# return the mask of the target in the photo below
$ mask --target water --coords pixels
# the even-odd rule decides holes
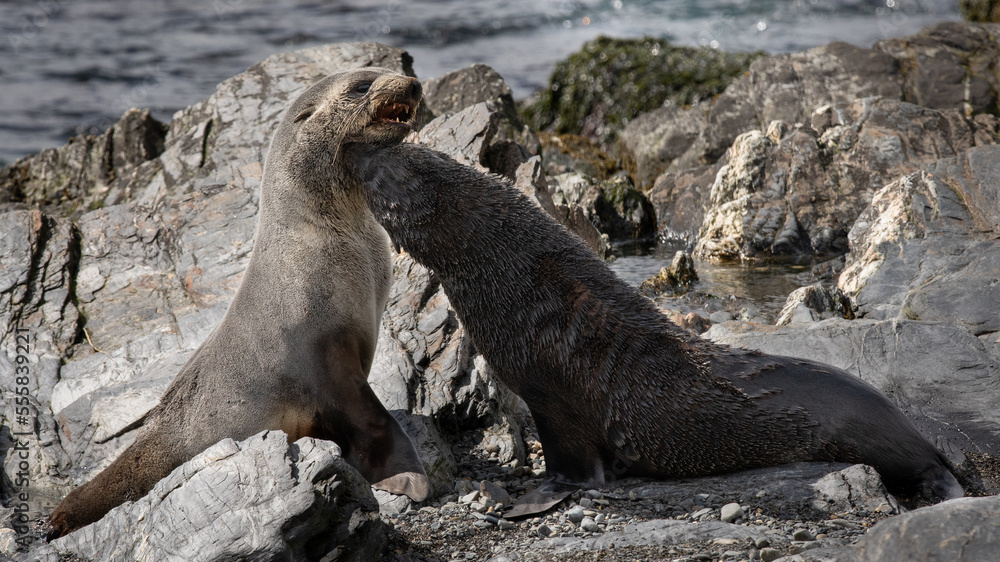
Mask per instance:
[[[425,79],[481,61],[494,67],[507,79],[519,98],[545,85],[553,64],[600,34],[624,37],[654,35],[687,45],[708,45],[726,50],[761,49],[771,52],[797,51],[839,39],[866,47],[880,39],[911,34],[934,22],[959,19],[955,0],[515,0],[500,2],[457,0],[350,0],[346,2],[296,2],[287,0],[0,0],[0,165],[50,146],[62,145],[70,135],[103,131],[130,107],[149,107],[157,118],[168,122],[173,112],[207,97],[218,83],[271,54],[330,42],[373,40],[404,48],[414,56],[417,75]]]
[[[772,260],[749,262],[719,262],[695,260],[694,267],[699,279],[691,288],[692,292],[724,300],[733,299],[741,304],[752,302],[760,312],[774,318],[782,308],[789,294],[796,289],[821,281],[814,271],[814,262],[807,258],[800,260]],[[644,280],[657,275],[662,267],[668,267],[676,251],[688,249],[683,242],[666,241],[652,248],[615,249],[615,259],[608,265],[618,276],[631,285],[637,286]],[[719,306],[705,307],[704,299],[698,298],[691,302],[679,302],[668,297],[654,299],[663,306],[684,311],[696,311],[706,316],[706,312],[729,307]]]

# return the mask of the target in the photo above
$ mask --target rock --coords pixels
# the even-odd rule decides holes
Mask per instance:
[[[492,500],[499,504],[509,505],[511,502],[511,498],[506,490],[493,482],[486,480],[480,482],[480,494]]]
[[[903,99],[929,108],[942,109],[956,109],[971,117],[973,113],[993,112],[996,106],[997,94],[1000,89],[1000,80],[991,69],[1000,56],[997,40],[1000,35],[994,26],[975,25],[959,22],[942,22],[908,37],[883,40],[875,44],[874,49],[889,54],[898,61],[902,72]]]
[[[723,90],[735,76],[742,74],[751,60],[760,57],[762,53],[728,53],[704,47],[699,49],[672,45],[657,38],[617,39],[602,36],[588,42],[576,53],[557,64],[550,78],[550,84],[521,108],[526,120],[533,129],[583,135],[601,143],[613,140],[621,129],[636,115],[659,107],[668,101],[680,106],[709,98]]]
[[[781,557],[781,552],[774,548],[767,547],[760,550],[760,558],[762,562],[771,562]]]
[[[790,294],[775,323],[781,325],[807,323],[833,317],[837,317],[851,319],[855,317],[850,299],[837,287],[826,288],[820,284],[815,284],[797,289]]]
[[[147,174],[138,170],[141,164],[154,159],[163,152],[168,128],[151,116],[148,110],[129,109],[118,122],[102,135],[81,135],[73,138],[63,147],[47,149],[35,155],[22,158],[0,171],[0,212],[15,207],[44,209],[47,214],[77,217],[89,210],[130,200],[133,189],[150,180]]]
[[[1000,214],[996,210],[1000,191],[994,178],[1000,171],[995,159],[1000,155],[1000,146],[970,148],[962,157],[943,160],[931,167],[932,173],[915,173],[897,180],[876,193],[869,208],[862,214],[850,232],[851,250],[838,285],[857,302],[860,315],[870,318],[904,318],[914,320],[958,322],[977,336],[1000,331],[1000,311],[991,304],[1000,299],[1000,287],[994,281],[1000,273],[1000,242],[989,233],[1000,232]]]
[[[99,521],[50,543],[61,554],[70,554],[93,560],[143,560],[149,552],[169,553],[179,558],[204,560],[261,559],[316,560],[332,553],[353,560],[377,560],[386,542],[384,524],[377,518],[378,506],[367,483],[342,457],[335,443],[304,438],[290,445],[283,432],[264,432],[241,442],[224,439],[172,472],[141,499],[118,506]]]
[[[969,562],[994,559],[1000,548],[1000,528],[987,522],[996,521],[1000,515],[1000,496],[974,498],[960,498],[906,513],[879,523],[854,546],[859,561],[906,560],[928,560],[935,559],[959,562]]]
[[[565,514],[566,519],[573,523],[580,524],[584,518],[584,508],[581,506],[576,506],[568,510]]]
[[[693,242],[702,224],[710,203],[710,193],[721,166],[720,164],[691,168],[675,173],[665,173],[659,176],[648,195],[658,218],[658,227],[661,239],[677,239]]]
[[[640,285],[639,290],[651,295],[664,292],[684,292],[692,286],[698,279],[690,254],[683,251],[676,251],[669,268],[662,268],[657,276],[643,281]]]
[[[783,125],[773,121],[767,131],[753,130],[739,136],[729,149],[713,182],[695,253],[696,257],[719,259],[747,258],[763,255],[826,254],[845,253],[848,249],[847,233],[878,189],[901,175],[911,173],[942,158],[954,157],[975,143],[973,131],[958,110],[935,110],[884,98],[867,98],[835,106],[840,121],[818,135],[809,127],[794,128],[782,133]]]
[[[602,181],[614,174],[618,168],[616,161],[601,149],[599,145],[586,137],[570,134],[563,134],[559,135],[540,131],[539,138],[542,147],[545,169],[547,174],[552,175],[574,172]]]
[[[579,205],[599,231],[615,241],[624,241],[650,238],[656,234],[655,211],[647,198],[632,186],[627,177],[619,176],[597,183],[577,172],[569,172],[554,177],[550,185],[554,202],[558,205]]]
[[[959,9],[964,19],[973,22],[1000,23],[1000,3],[990,0],[959,0]]]
[[[671,168],[671,164],[691,147],[703,132],[706,125],[704,113],[685,109],[675,105],[667,105],[639,115],[629,122],[620,135],[619,148],[623,162],[622,166],[632,177],[639,189],[646,189],[651,187],[660,175]]]
[[[737,503],[729,503],[722,506],[720,513],[720,518],[723,522],[732,523],[744,516],[744,512],[741,506]]]
[[[815,536],[807,529],[797,529],[793,534],[793,540],[800,541],[815,541]]]
[[[602,531],[601,527],[597,524],[595,520],[589,517],[584,517],[580,524],[581,529],[586,532],[595,533],[603,532]]]
[[[484,64],[474,64],[468,67],[448,73],[442,76],[422,81],[423,95],[422,103],[427,106],[435,116],[456,113],[466,108],[484,102],[497,101],[506,113],[517,115],[511,89],[500,75],[492,68]]]

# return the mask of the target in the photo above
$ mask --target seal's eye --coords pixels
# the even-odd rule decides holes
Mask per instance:
[[[371,82],[362,82],[354,87],[354,92],[358,94],[365,94],[369,91],[372,84]]]

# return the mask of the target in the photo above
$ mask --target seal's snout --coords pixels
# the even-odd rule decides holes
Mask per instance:
[[[419,101],[422,95],[422,86],[420,82],[415,78],[410,78],[410,82],[408,90],[408,94],[411,101],[415,104]]]

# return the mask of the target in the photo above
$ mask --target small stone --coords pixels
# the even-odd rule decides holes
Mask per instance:
[[[595,521],[599,524],[604,523],[607,519],[607,518],[606,514],[602,513],[598,513],[595,517]]]
[[[591,499],[602,499],[603,497],[603,493],[598,490],[591,489],[586,491],[586,495]]]
[[[504,519],[500,519],[497,524],[498,528],[502,530],[508,530],[513,529],[514,525],[511,521]]]
[[[737,503],[728,503],[721,508],[721,520],[725,522],[732,523],[738,519],[742,518],[744,515],[744,509]]]
[[[762,562],[771,562],[782,556],[781,552],[774,548],[767,547],[761,549],[759,554]]]
[[[704,508],[697,511],[691,516],[692,519],[699,520],[705,518],[710,515],[714,511],[710,508]]]
[[[584,509],[580,506],[575,506],[566,512],[566,518],[571,522],[577,524],[581,523],[584,518]]]
[[[797,529],[793,534],[793,540],[800,541],[810,541],[815,540],[814,535],[807,529]]]
[[[593,506],[593,502],[592,498],[584,497],[579,500],[579,505],[583,507],[584,508],[589,508]]]
[[[500,519],[499,517],[493,514],[486,514],[484,520],[490,522],[490,523],[495,525],[499,523]]]
[[[581,528],[585,531],[594,533],[601,532],[600,526],[592,519],[588,517],[585,517],[580,524]]]
[[[755,546],[759,549],[763,549],[770,546],[770,540],[766,537],[761,537],[755,540]]]
[[[478,527],[479,528],[489,528],[493,527],[493,523],[491,523],[488,521],[482,520],[484,521],[478,521],[474,522],[474,526]]]
[[[553,533],[552,529],[547,525],[543,524],[538,527],[536,531],[539,536],[544,537],[550,537]]]
[[[511,499],[507,491],[495,483],[484,479],[480,484],[479,490],[482,495],[498,503],[508,504]]]
[[[474,502],[478,499],[480,495],[479,491],[475,490],[459,498],[459,502],[465,504],[470,504]]]

